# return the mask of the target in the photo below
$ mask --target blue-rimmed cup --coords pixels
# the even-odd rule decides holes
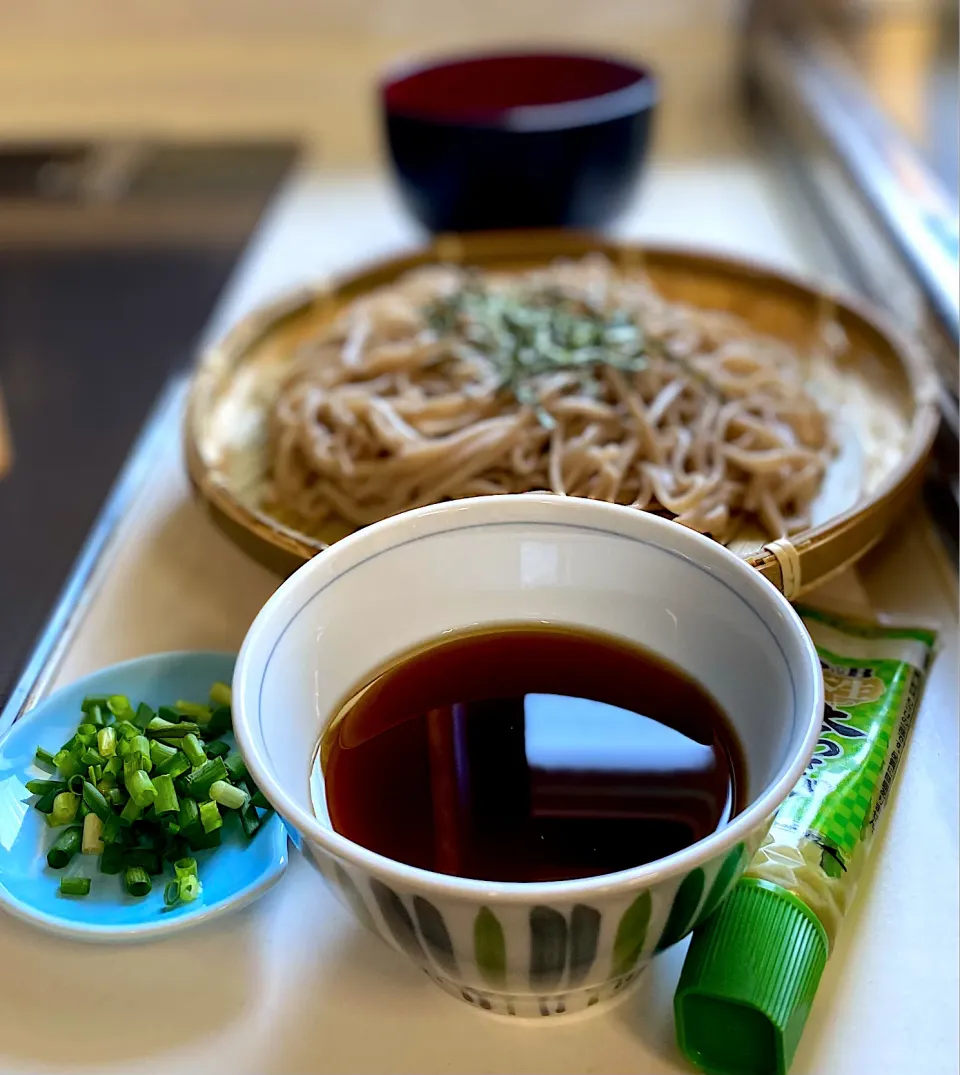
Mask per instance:
[[[460,500],[405,513],[363,530],[331,547],[292,575],[264,606],[245,639],[234,677],[234,725],[251,773],[279,813],[302,835],[305,850],[340,899],[362,923],[412,960],[449,993],[483,1009],[511,1016],[552,1016],[601,1006],[618,996],[656,953],[681,939],[716,908],[739,876],[810,759],[819,732],[823,699],[819,660],[799,619],[781,593],[727,549],[684,527],[629,508],[544,494]],[[310,774],[320,735],[343,701],[393,658],[446,632],[471,625],[540,621],[600,630],[644,646],[688,672],[721,703],[742,742],[747,766],[747,807],[722,830],[666,858],[614,874],[550,883],[502,883],[458,878],[418,869],[379,855],[345,838],[311,808]]]

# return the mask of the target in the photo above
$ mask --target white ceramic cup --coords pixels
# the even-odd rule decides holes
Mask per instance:
[[[399,515],[355,533],[313,559],[283,583],[257,616],[242,646],[233,684],[235,730],[250,771],[275,809],[302,835],[305,849],[333,890],[358,918],[455,996],[486,1010],[517,1016],[557,1015],[607,1003],[632,981],[655,953],[680,939],[715,909],[741,874],[812,754],[821,724],[823,697],[819,658],[796,613],[773,586],[728,550],[687,528],[636,510],[580,499],[534,494],[453,501]],[[610,875],[550,883],[496,883],[435,874],[383,857],[341,836],[312,810],[309,778],[320,735],[340,704],[386,661],[452,629],[523,620],[597,629],[639,644],[687,671],[724,707],[744,748],[748,783],[745,810],[715,834],[661,860]]]

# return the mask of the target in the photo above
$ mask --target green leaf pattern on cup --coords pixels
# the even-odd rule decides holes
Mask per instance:
[[[474,952],[477,965],[481,975],[490,987],[496,989],[504,989],[506,984],[506,946],[503,928],[494,913],[485,906],[479,910],[474,923]]]
[[[530,937],[530,954],[529,975],[531,988],[536,991],[551,991],[557,988],[563,976],[566,965],[567,955],[568,929],[566,920],[562,914],[551,908],[543,906],[534,906],[529,913]]]
[[[423,965],[426,961],[426,956],[420,943],[411,917],[399,896],[385,884],[376,879],[371,879],[370,887],[385,922],[392,936],[404,952],[417,963]]]
[[[435,906],[423,897],[415,896],[413,902],[414,910],[421,935],[435,961],[444,972],[452,977],[458,976],[458,968],[450,935],[442,916]]]
[[[644,947],[650,918],[652,901],[649,891],[645,891],[638,895],[624,913],[620,920],[614,942],[612,976],[618,977],[630,971],[636,964]]]
[[[675,943],[683,937],[689,929],[703,893],[705,882],[703,870],[697,867],[686,876],[677,890],[667,921],[656,948],[657,952],[661,951]]]
[[[745,845],[741,842],[729,852],[712,883],[709,893],[699,914],[693,928],[697,928],[702,923],[714,912],[738,876],[746,851]]]
[[[559,910],[539,904],[529,912],[529,984],[536,993],[549,993],[561,988],[576,990],[582,985],[596,962],[602,923],[602,913],[589,905],[577,904],[571,910],[569,920]],[[421,896],[413,897],[413,917],[398,894],[378,879],[370,879],[370,888],[387,928],[399,947],[420,964],[428,963],[426,951],[443,974],[456,980],[460,975],[451,935],[439,908]],[[720,867],[700,908],[706,884],[703,868],[691,870],[678,888],[655,952],[674,944],[715,910],[739,874],[747,848],[741,843],[729,852]],[[473,955],[481,977],[492,990],[502,991],[507,987],[507,949],[504,928],[491,908],[482,906],[473,922]],[[644,891],[626,908],[619,921],[613,945],[612,979],[621,978],[634,970],[645,948],[652,911],[652,893]],[[377,931],[372,915],[351,878],[339,864],[335,864],[336,878],[349,904],[364,924]]]
[[[583,981],[593,965],[596,958],[601,920],[601,915],[596,909],[582,904],[578,904],[573,907],[570,922],[570,936],[569,969],[567,987],[571,989],[577,988]]]
[[[352,910],[363,925],[375,934],[380,934],[371,913],[359,891],[349,875],[339,863],[334,863],[335,876],[340,889]]]

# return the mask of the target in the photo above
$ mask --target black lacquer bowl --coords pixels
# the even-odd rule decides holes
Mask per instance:
[[[619,59],[577,54],[531,52],[476,55],[429,61],[394,69],[379,86],[387,144],[404,202],[420,223],[433,233],[519,228],[600,228],[613,220],[629,201],[645,156],[657,93],[655,77],[647,69]]]

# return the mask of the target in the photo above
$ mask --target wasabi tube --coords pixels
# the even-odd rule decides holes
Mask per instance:
[[[778,812],[766,840],[748,868],[746,876],[768,881],[793,892],[814,911],[826,931],[831,951],[841,922],[849,907],[861,872],[900,763],[936,639],[935,633],[925,629],[888,627],[853,623],[818,611],[803,609],[801,615],[817,648],[823,672],[826,704],[821,735],[804,776]]]
[[[735,889],[717,912],[694,936],[674,998],[678,1040],[687,1057],[709,1072],[786,1075],[826,961],[856,891],[857,882],[900,765],[936,641],[934,630],[856,622],[810,608],[799,611],[820,655],[826,701],[821,734],[806,772],[775,816],[767,836]]]

